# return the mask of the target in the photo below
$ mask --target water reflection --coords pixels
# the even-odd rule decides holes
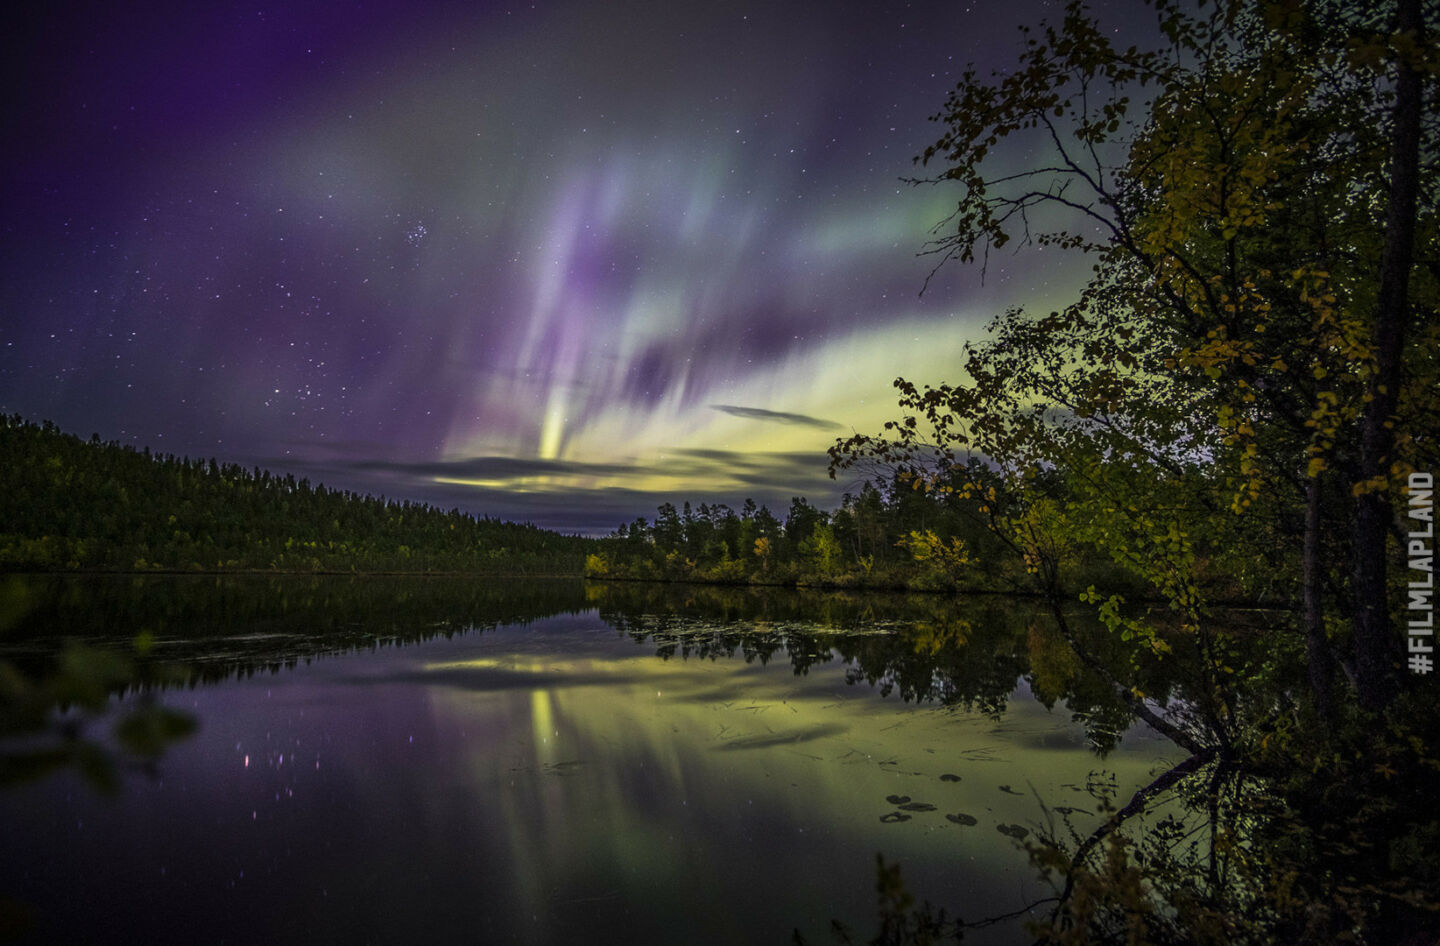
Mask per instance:
[[[799,676],[817,664],[840,662],[849,683],[867,684],[885,698],[893,694],[908,702],[935,702],[1000,717],[1018,686],[1049,709],[1062,701],[1097,750],[1109,751],[1134,719],[1106,682],[1085,671],[1053,628],[1039,601],[997,596],[894,595],[805,592],[777,595],[754,589],[632,583],[591,584],[586,591],[602,619],[639,643],[653,644],[659,657],[735,658],[766,663],[781,654]],[[1158,696],[1169,695],[1177,686],[1162,673],[1175,668],[1157,666],[1137,677],[1137,685]],[[1101,638],[1100,629],[1077,614],[1077,624]]]
[[[134,782],[114,803],[97,800],[68,775],[0,797],[9,850],[0,884],[36,909],[32,941],[100,941],[111,928],[154,943],[222,937],[244,942],[601,941],[722,943],[786,941],[793,926],[821,937],[834,917],[865,929],[871,911],[875,852],[903,861],[911,888],[975,915],[1042,893],[1019,844],[1051,811],[1093,825],[1104,797],[1146,782],[1165,746],[1129,735],[1101,763],[1087,741],[1122,730],[1072,668],[1035,669],[1046,658],[1033,610],[1024,602],[733,593],[671,587],[316,581],[204,582],[184,587],[164,582],[61,589],[4,637],[17,653],[38,653],[46,626],[130,640],[143,629],[200,668],[187,686],[153,692],[201,721],[201,731],[166,754],[156,779]],[[1045,703],[1074,698],[1082,725]],[[992,942],[1012,941],[1014,931],[991,930]]]
[[[54,652],[61,641],[76,640],[106,646],[147,634],[152,659],[187,665],[191,680],[202,681],[279,670],[319,656],[414,642],[507,625],[521,625],[548,616],[577,613],[588,608],[583,582],[576,580],[479,581],[453,578],[195,576],[74,578],[12,575],[0,582],[0,653],[23,666]]]

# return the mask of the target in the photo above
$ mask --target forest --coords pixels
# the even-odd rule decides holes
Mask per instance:
[[[579,574],[592,540],[407,501],[388,500],[311,484],[307,479],[207,460],[180,458],[67,434],[48,422],[36,424],[14,414],[0,420],[0,570],[219,571]]]
[[[1024,566],[986,526],[982,500],[955,489],[920,489],[915,479],[876,476],[861,483],[856,493],[845,493],[838,508],[826,512],[802,497],[793,497],[783,519],[747,498],[738,512],[725,503],[661,504],[653,521],[641,517],[622,525],[586,557],[585,575],[589,578],[916,591],[921,592],[1030,594],[1034,589]],[[1142,598],[1148,592],[1145,584],[1114,565],[1105,549],[1088,548],[1063,563],[1068,582],[1081,588],[1093,584],[1125,589]],[[1208,584],[1217,598],[1239,597],[1243,589],[1218,574]],[[1266,601],[1266,589],[1252,589],[1251,603]]]

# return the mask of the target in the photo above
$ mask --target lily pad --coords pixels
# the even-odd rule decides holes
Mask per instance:
[[[973,826],[978,824],[978,819],[971,815],[964,813],[947,813],[945,816],[947,820],[959,825],[968,826]]]
[[[911,820],[911,816],[898,811],[894,811],[880,817],[881,823],[897,823]]]
[[[1023,795],[1024,793],[1015,790],[1008,785],[999,786],[1000,790],[1013,795]]]
[[[893,794],[886,797],[887,802],[894,805],[902,805],[911,801],[911,797],[907,795],[897,795]]]
[[[961,782],[961,776],[950,773],[945,773],[940,776],[940,780],[946,782]]]
[[[1029,834],[1029,830],[1020,825],[1012,824],[1006,825],[997,825],[997,830],[1001,833],[1021,841]]]
[[[932,804],[921,802],[909,802],[898,806],[903,810],[919,812],[936,810],[936,806]]]

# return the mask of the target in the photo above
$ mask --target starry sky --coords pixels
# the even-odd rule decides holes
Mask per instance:
[[[955,206],[952,192],[902,183],[939,127],[928,121],[967,64],[1003,69],[1021,48],[1018,27],[1060,13],[1044,0],[981,0],[923,3],[634,0],[511,3],[378,0],[34,4],[6,35],[0,297],[0,410],[160,451],[267,467],[335,486],[597,535],[669,501],[764,502],[781,514],[795,495],[829,508],[853,482],[828,480],[824,450],[838,436],[873,431],[894,412],[892,379],[953,380],[962,346],[1005,306],[1052,307],[1075,294],[1089,263],[1032,248],[991,258],[988,268],[946,266],[920,295],[935,259],[920,255],[930,231]],[[1100,13],[1121,32],[1154,22],[1141,0],[1112,0]],[[1018,167],[1037,159],[1017,147],[1004,156]]]

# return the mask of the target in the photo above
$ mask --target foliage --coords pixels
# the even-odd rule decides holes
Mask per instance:
[[[802,498],[794,498],[783,522],[748,499],[739,514],[726,504],[662,505],[653,524],[642,518],[624,525],[599,543],[599,550],[587,557],[585,575],[599,579],[678,580],[697,582],[832,586],[939,591],[974,590],[1013,591],[1025,588],[1023,567],[1006,567],[1004,551],[986,529],[985,501],[950,489],[917,489],[918,480],[895,476],[864,482],[857,494],[845,494],[839,507],[827,513]],[[1076,574],[1091,582],[1115,577],[1106,557],[1091,556],[1078,564]],[[749,538],[751,555],[739,554]]]
[[[1417,266],[1406,305],[1400,391],[1385,426],[1396,431],[1384,476],[1366,476],[1361,440],[1368,406],[1379,396],[1377,282],[1387,237],[1386,177],[1399,127],[1386,70],[1423,69],[1433,96],[1433,61],[1404,40],[1385,37],[1380,16],[1321,5],[1227,2],[1193,13],[1165,0],[1156,3],[1168,49],[1117,49],[1078,3],[1060,23],[1028,38],[1016,71],[987,83],[970,71],[937,117],[946,131],[919,159],[946,165],[936,181],[960,184],[959,207],[934,247],[946,259],[969,260],[1012,239],[1091,252],[1097,259],[1092,280],[1074,304],[1045,316],[1008,311],[967,352],[964,381],[922,388],[899,379],[903,416],[878,436],[856,435],[832,447],[832,472],[866,462],[924,487],[982,498],[988,526],[1048,596],[1074,600],[1074,561],[1104,553],[1203,636],[1207,580],[1220,575],[1250,594],[1276,594],[1300,604],[1302,584],[1276,585],[1284,574],[1330,590],[1323,606],[1343,621],[1355,620],[1356,672],[1376,693],[1385,688],[1363,670],[1374,632],[1359,630],[1359,615],[1376,607],[1354,599],[1347,570],[1365,497],[1379,493],[1400,502],[1396,479],[1435,460],[1435,341],[1440,340],[1435,272]],[[1035,134],[1052,159],[1016,175],[992,170],[991,150],[1007,139]],[[1435,166],[1425,164],[1414,240],[1419,261],[1436,257]],[[1330,553],[1315,569],[1300,558],[1302,530]],[[1341,641],[1321,641],[1311,652],[1344,663]],[[1306,495],[1321,494],[1316,516],[1306,519]],[[1422,153],[1433,156],[1436,127],[1431,121]],[[1053,216],[1060,209],[1074,212],[1069,225]]]
[[[917,160],[939,171],[925,182],[956,188],[957,206],[929,248],[941,261],[980,262],[1007,243],[1090,254],[1093,276],[1072,304],[1048,314],[1007,311],[967,350],[961,379],[928,387],[897,379],[902,414],[877,435],[853,435],[831,448],[832,473],[853,468],[973,502],[990,534],[1046,601],[1077,662],[1105,679],[1136,713],[1191,754],[1155,790],[1187,792],[1212,829],[1203,856],[1181,863],[1117,831],[1153,797],[1142,792],[1070,858],[1043,861],[1067,877],[1048,936],[1054,942],[1386,942],[1438,903],[1436,830],[1422,811],[1385,819],[1435,780],[1414,725],[1397,728],[1402,706],[1434,696],[1432,683],[1400,669],[1400,529],[1406,475],[1436,466],[1440,313],[1440,166],[1433,6],[1410,0],[1371,5],[1255,0],[1196,4],[1154,0],[1163,42],[1153,49],[1121,48],[1081,3],[1070,3],[1061,21],[1029,32],[1013,71],[986,79],[970,69],[936,116],[944,132]],[[1288,606],[1292,617],[1258,646],[1215,616],[1217,592]],[[1137,670],[1156,660],[1188,665],[1185,703],[1165,705],[1138,684]],[[1124,604],[1133,593],[1112,580],[1087,582],[1081,566],[1101,555],[1154,599],[1144,614]],[[1108,652],[1072,632],[1064,610],[1081,599],[1112,632]],[[1331,866],[1346,847],[1364,853],[1364,870]],[[1225,787],[1256,803],[1221,816]],[[1222,883],[1212,871],[1228,854],[1236,873]],[[1007,158],[1018,147],[1033,155],[1021,172]]]
[[[149,631],[136,634],[126,650],[106,649],[70,640],[53,650],[38,670],[11,659],[0,659],[0,787],[40,778],[58,770],[74,768],[96,789],[111,794],[118,789],[121,772],[129,768],[150,770],[169,745],[191,734],[197,723],[191,715],[159,705],[151,687],[185,680],[182,670],[150,658],[156,638]],[[13,578],[0,586],[0,635],[13,636],[31,606],[29,589]],[[105,722],[108,732],[97,737],[93,733]],[[114,695],[129,693],[128,698],[112,704]]]
[[[204,460],[176,458],[67,435],[48,422],[39,426],[12,415],[0,421],[0,451],[7,459],[0,471],[0,569],[166,571],[437,572],[579,574],[591,541],[523,525],[311,485],[308,480]]]

